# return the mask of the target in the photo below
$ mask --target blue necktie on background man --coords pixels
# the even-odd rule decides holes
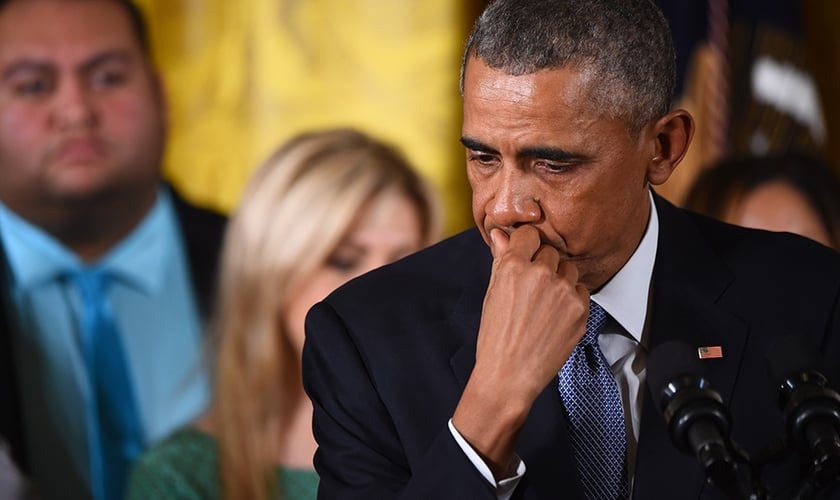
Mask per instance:
[[[81,329],[81,345],[89,382],[89,403],[94,411],[88,425],[91,488],[95,500],[118,500],[123,498],[129,468],[134,459],[142,452],[144,440],[132,383],[126,362],[118,327],[108,300],[107,291],[114,277],[103,269],[95,267],[69,273],[69,277],[78,289],[82,300]]]

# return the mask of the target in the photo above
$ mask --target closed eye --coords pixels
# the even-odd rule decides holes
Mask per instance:
[[[495,166],[498,162],[498,158],[495,156],[490,154],[474,151],[476,152],[468,152],[468,161],[476,163],[482,166]]]
[[[543,160],[536,160],[534,163],[534,168],[554,174],[565,173],[575,168],[580,163],[574,162],[554,162]]]

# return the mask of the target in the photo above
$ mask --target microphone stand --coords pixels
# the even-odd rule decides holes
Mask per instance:
[[[840,456],[830,452],[834,447],[829,447],[822,453],[818,453],[810,462],[807,473],[803,475],[802,482],[792,496],[784,496],[785,500],[812,500],[823,490],[834,483],[840,482]],[[796,454],[797,450],[791,441],[790,436],[786,435],[779,438],[773,443],[760,452],[751,462],[754,471],[760,471],[762,467],[771,463],[777,463]]]
[[[707,481],[732,500],[768,500],[768,493],[765,487],[760,482],[760,469],[750,460],[745,452],[733,442],[730,441],[729,446],[724,450],[704,449],[698,450],[697,457],[703,467],[706,474]]]
[[[796,448],[808,465],[806,474],[794,500],[807,500],[815,498],[817,494],[832,483],[840,480],[840,395],[828,386],[828,380],[819,372],[803,371],[785,379],[780,393],[780,397],[786,422],[787,432]]]
[[[815,454],[810,464],[808,472],[803,481],[803,483],[792,500],[809,500],[815,498],[818,493],[831,484],[840,481],[840,455],[837,441],[833,440],[832,444],[821,447]]]

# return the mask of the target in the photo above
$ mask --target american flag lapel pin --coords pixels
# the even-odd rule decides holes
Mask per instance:
[[[699,359],[715,359],[724,357],[723,356],[722,346],[702,346],[697,348],[698,354]]]

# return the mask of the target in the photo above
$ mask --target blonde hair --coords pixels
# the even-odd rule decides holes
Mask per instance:
[[[213,324],[216,353],[215,394],[210,417],[219,442],[221,477],[225,498],[245,498],[261,500],[279,493],[272,456],[283,438],[281,430],[287,423],[289,409],[284,396],[299,390],[300,362],[289,341],[280,312],[291,296],[332,253],[368,201],[384,193],[397,192],[413,202],[420,220],[424,246],[439,238],[439,215],[432,191],[397,150],[362,133],[346,128],[301,134],[287,142],[260,166],[247,185],[240,205],[230,221],[223,247],[215,318]]]

